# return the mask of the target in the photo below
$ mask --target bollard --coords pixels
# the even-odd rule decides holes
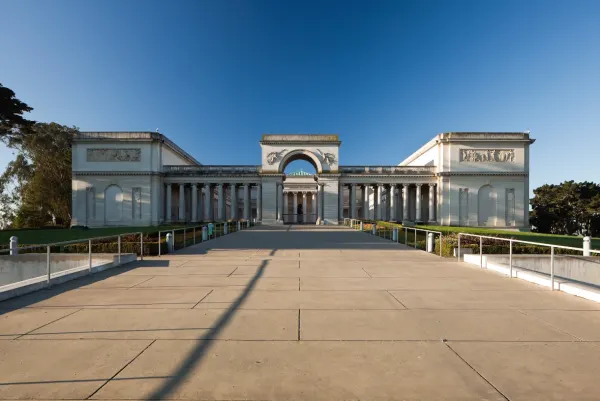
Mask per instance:
[[[377,234],[376,228],[376,224],[373,224],[372,227],[372,234],[375,235]]]
[[[430,232],[428,232],[427,235],[427,252],[432,253],[434,252],[434,233]]]
[[[208,240],[208,230],[207,226],[203,226],[202,229],[202,240],[203,242]]]
[[[241,229],[241,222],[239,221],[237,221],[237,231],[240,231]]]
[[[583,256],[591,256],[591,238],[588,236],[587,236],[583,238]]]
[[[227,235],[228,233],[228,224],[226,223],[224,223],[223,230],[223,235]]]
[[[393,228],[392,241],[397,242],[398,242],[398,228],[396,227]]]
[[[174,250],[174,245],[173,240],[174,242],[174,237],[172,233],[170,232],[166,234],[166,239],[167,251],[168,253],[172,253]]]
[[[363,224],[362,220],[359,224],[359,228],[362,233],[363,230]]]
[[[15,256],[18,255],[19,250],[18,249],[18,239],[16,236],[12,236],[11,235],[9,244],[10,254],[11,256]]]

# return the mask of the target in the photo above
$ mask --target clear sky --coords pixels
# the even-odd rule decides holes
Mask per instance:
[[[340,164],[397,164],[440,131],[530,131],[537,140],[531,151],[531,187],[570,179],[600,181],[598,162],[600,146],[600,1],[387,1],[260,1],[256,0],[174,1],[126,0],[80,1],[0,1],[0,81],[35,109],[31,117],[39,121],[53,121],[87,130],[159,130],[205,164],[260,164],[259,138],[262,133],[338,133],[342,140]],[[12,157],[4,148],[0,152],[0,168]]]

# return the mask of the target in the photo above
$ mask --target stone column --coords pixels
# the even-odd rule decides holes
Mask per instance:
[[[183,183],[179,183],[179,221],[185,221],[185,187]]]
[[[340,183],[339,186],[339,205],[338,209],[339,221],[343,221],[344,215],[343,210],[344,212],[344,184]],[[321,206],[321,203],[318,205]],[[322,191],[322,186],[321,189]]]
[[[251,207],[250,203],[249,188],[249,184],[244,184],[243,188],[244,214],[244,219],[249,220],[250,220],[250,207]]]
[[[225,210],[224,193],[224,185],[220,182],[217,187],[218,194],[217,213],[217,219],[221,221],[225,220],[224,215]]]
[[[382,218],[382,209],[383,205],[382,203],[383,185],[381,184],[377,184],[376,189],[377,187],[377,194],[375,204],[375,220],[381,220]]]
[[[415,222],[420,222],[422,221],[421,214],[422,216],[421,209],[421,188],[422,184],[416,184],[416,203],[415,201],[416,207]]]
[[[282,203],[281,214],[281,218],[282,222],[286,223],[286,220],[289,221],[288,211],[289,207],[289,199],[288,201],[289,193],[284,191],[283,196]]]
[[[351,202],[351,208],[350,206],[351,214],[351,218],[355,219],[358,218],[357,213],[357,207],[356,202],[357,204],[356,191],[356,184],[351,184],[351,195],[349,198]]]
[[[430,182],[429,187],[429,222],[434,222],[436,221],[435,210],[435,202],[434,204],[435,194],[434,190],[435,188],[435,184]]]
[[[315,197],[315,192],[311,192],[311,217],[313,213],[314,215],[315,213],[315,220],[316,218],[317,206],[315,202],[316,202]]]
[[[283,213],[285,213],[285,212],[281,207],[283,204],[284,191],[283,193],[284,186],[282,182],[280,185],[279,183],[279,189],[278,193],[279,201],[279,207],[281,215],[280,220],[282,223],[283,221]]]
[[[294,224],[297,223],[297,192],[293,192],[293,212],[292,210],[293,216],[293,222]]]
[[[204,184],[204,216],[205,220],[210,221],[212,220],[212,203],[211,199],[212,195],[211,186],[209,183],[205,183],[207,184]]]
[[[318,206],[319,210],[319,217],[321,222],[324,222],[324,215],[325,217],[324,209],[325,201],[324,184],[319,184],[320,201]]]
[[[192,217],[191,215],[192,222],[197,222],[198,220],[198,191],[197,184],[193,183],[191,187],[192,195]]]
[[[204,210],[203,195],[203,191],[201,188],[202,183],[197,185],[198,189],[198,212],[197,210],[198,216],[198,221],[203,221],[204,217]]]
[[[391,221],[395,221],[397,220],[396,199],[396,185],[394,184],[390,184],[390,189],[389,194],[390,192],[389,201],[389,213],[388,220]]]
[[[257,221],[262,221],[262,186],[263,185],[259,184],[255,187],[257,188]]]
[[[303,223],[306,223],[307,221],[307,196],[306,192],[304,192],[302,193],[303,201]]]
[[[235,184],[230,184],[230,188],[231,210],[231,219],[233,220],[237,220],[238,218],[238,199],[237,188],[237,184],[233,183]]]
[[[408,197],[409,188],[409,184],[403,184],[402,188],[403,206],[403,223],[409,221]]]
[[[166,209],[165,213],[166,213],[165,219],[168,223],[172,221],[172,184],[167,184],[166,187]]]
[[[369,219],[369,186],[367,185],[363,185],[362,188],[363,195],[362,199],[363,203],[363,219]]]

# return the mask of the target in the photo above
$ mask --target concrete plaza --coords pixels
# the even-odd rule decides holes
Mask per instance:
[[[0,303],[0,399],[164,399],[335,400],[348,399],[381,400],[595,400],[600,397],[600,304],[485,271],[342,227],[318,226],[263,226],[222,237],[166,257],[150,259]]]

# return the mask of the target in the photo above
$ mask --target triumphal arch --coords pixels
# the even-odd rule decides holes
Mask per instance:
[[[164,223],[188,223],[245,219],[254,219],[265,224],[303,223],[308,224],[338,224],[344,217],[397,221],[405,224],[426,223],[444,225],[528,228],[529,162],[529,147],[534,141],[528,133],[452,132],[439,134],[399,164],[389,165],[342,165],[342,141],[337,135],[305,134],[277,134],[263,135],[260,141],[261,163],[257,165],[204,165],[159,132],[82,132],[74,139],[72,173],[72,225],[93,227],[158,225]],[[286,175],[285,167],[294,160],[305,160],[313,165],[315,173],[296,172]]]

